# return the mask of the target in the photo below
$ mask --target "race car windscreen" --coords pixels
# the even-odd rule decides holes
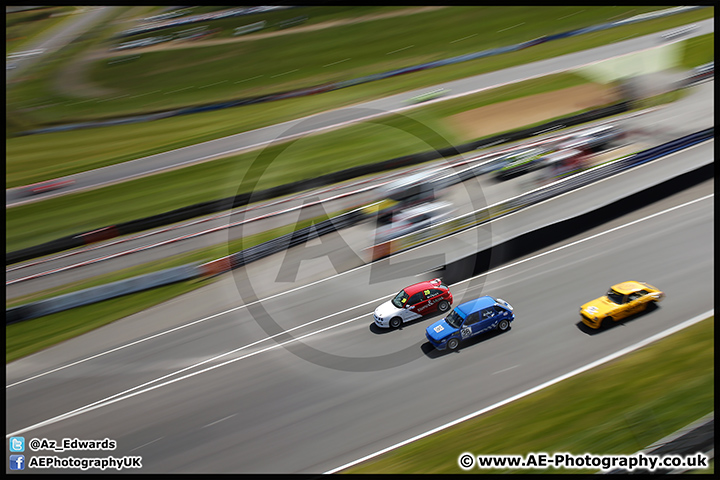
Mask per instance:
[[[403,290],[402,290],[393,298],[392,303],[395,307],[400,308],[404,308],[405,303],[406,303],[408,298],[408,294]]]
[[[445,319],[446,322],[451,326],[455,328],[460,328],[460,327],[462,323],[463,319],[457,312],[453,310]]]
[[[619,305],[623,303],[623,295],[620,294],[612,289],[610,289],[607,294],[607,298],[614,303]]]

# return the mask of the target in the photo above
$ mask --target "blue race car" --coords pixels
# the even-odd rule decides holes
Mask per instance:
[[[456,306],[449,315],[426,328],[426,337],[436,349],[443,350],[447,349],[456,350],[462,340],[493,329],[504,331],[510,329],[510,323],[515,319],[512,306],[503,300],[489,296],[485,296]]]

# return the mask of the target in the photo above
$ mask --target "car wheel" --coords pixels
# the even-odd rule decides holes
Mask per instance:
[[[448,302],[444,300],[438,304],[438,308],[440,312],[447,312],[450,306]]]
[[[497,327],[500,331],[504,332],[504,331],[508,330],[508,329],[510,325],[508,321],[504,319],[500,321]]]
[[[450,350],[454,350],[458,348],[459,344],[459,343],[458,339],[453,338],[448,341],[447,346]]]
[[[399,317],[395,317],[390,320],[390,327],[395,328],[399,328],[402,323],[402,319]]]
[[[604,318],[601,325],[602,325],[602,327],[606,329],[610,327],[614,324],[614,319],[611,317],[608,317]]]

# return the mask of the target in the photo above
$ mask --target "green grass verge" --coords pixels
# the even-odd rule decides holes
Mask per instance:
[[[209,284],[214,279],[193,279],[128,295],[6,326],[6,363],[38,351],[156,305]],[[113,272],[22,297],[17,297],[6,303],[6,308],[12,307],[140,275],[195,262],[204,263],[273,239],[315,223],[329,217],[322,216],[252,235],[223,244],[205,248]]]
[[[585,454],[633,454],[714,410],[714,316],[673,335],[614,361],[571,378],[480,416],[348,469],[344,473],[463,473],[456,462],[463,451],[479,455],[507,454],[524,455],[534,452]],[[549,470],[485,470],[481,473],[560,473]],[[593,470],[560,470],[565,473],[593,473]]]
[[[31,354],[66,340],[73,338],[117,320],[139,312],[210,283],[214,279],[196,279],[164,286],[123,297],[119,297],[94,304],[80,307],[35,319],[6,326],[6,363]]]
[[[703,35],[685,40],[685,50],[681,65],[685,69],[689,69],[714,61],[714,33]]]
[[[125,125],[9,139],[6,144],[7,160],[6,187],[22,185],[133,159],[217,138],[396,93],[568,53],[710,17],[714,14],[714,9],[709,8],[669,17],[548,43],[521,51],[383,80],[306,98],[300,98],[173,118],[136,125]],[[10,91],[7,110],[13,113],[7,121],[21,118],[23,124],[28,125],[53,121],[52,109],[57,109],[54,119],[68,121],[68,115],[80,117],[82,113],[71,109],[83,106],[88,108],[88,114],[99,116],[118,112],[110,109],[110,102],[72,106],[60,104],[69,100],[51,92],[46,77],[53,71],[46,71],[34,80],[30,79]],[[160,105],[149,95],[138,100],[147,111]],[[512,39],[496,39],[497,43],[477,45],[467,51],[499,46]],[[39,102],[58,105],[27,112],[26,105]],[[203,100],[213,100],[212,88],[203,89]],[[532,31],[518,32],[526,39]],[[222,93],[216,98],[227,98],[228,93]],[[178,138],[178,130],[185,134]]]

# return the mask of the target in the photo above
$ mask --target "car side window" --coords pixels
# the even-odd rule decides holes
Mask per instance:
[[[629,301],[634,301],[640,298],[641,298],[642,294],[639,292],[634,293],[629,295]]]
[[[492,307],[484,309],[481,313],[483,321],[484,320],[491,318],[495,315],[495,312],[493,308]]]
[[[428,298],[430,298],[434,297],[443,293],[441,290],[437,289],[430,289],[430,293],[428,296]]]
[[[409,305],[414,305],[424,300],[424,296],[423,292],[418,292],[410,297],[407,303]]]
[[[475,312],[468,315],[463,325],[468,326],[472,325],[476,323],[480,320],[480,314],[479,312]]]

